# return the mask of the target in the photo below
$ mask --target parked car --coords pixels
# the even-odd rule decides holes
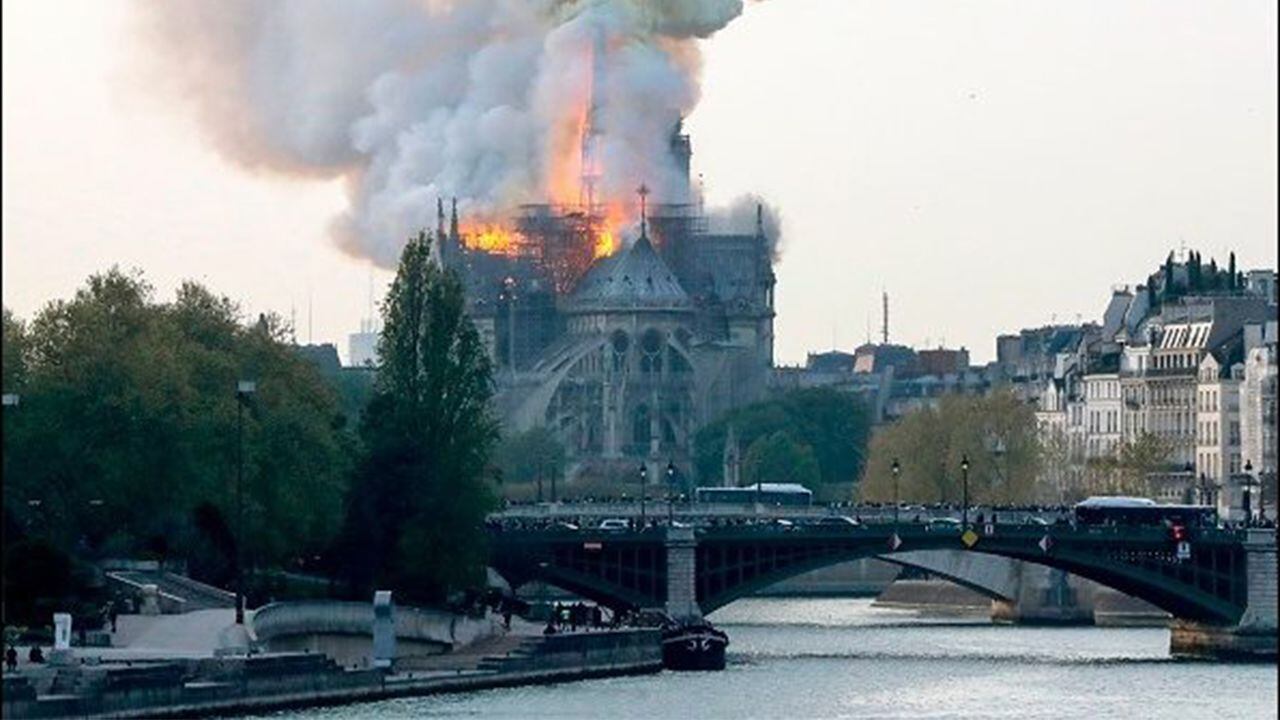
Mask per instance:
[[[848,516],[840,515],[842,516],[830,516],[819,519],[815,524],[824,527],[843,527],[848,528],[859,527],[863,524],[856,519]]]
[[[608,532],[621,532],[629,529],[630,525],[627,520],[620,518],[609,518],[600,522],[599,529]]]
[[[928,521],[927,529],[932,531],[937,530],[958,530],[961,526],[961,521],[955,518],[946,517],[934,518]]]

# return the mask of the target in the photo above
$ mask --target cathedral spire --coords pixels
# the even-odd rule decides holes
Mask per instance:
[[[756,210],[756,229],[757,237],[764,238],[763,208],[763,204],[758,202]]]
[[[651,191],[646,185],[642,183],[636,191],[640,198],[641,210],[641,239],[647,239],[647,197]]]
[[[457,201],[456,197],[453,197],[451,204],[450,235],[450,240],[456,243],[460,241],[458,226]]]

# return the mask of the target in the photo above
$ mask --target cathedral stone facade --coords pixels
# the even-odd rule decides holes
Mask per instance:
[[[506,433],[544,427],[551,429],[566,447],[572,475],[623,476],[643,462],[653,483],[670,463],[688,478],[692,438],[699,427],[730,409],[762,398],[773,363],[774,278],[771,251],[758,210],[755,232],[720,235],[705,233],[705,220],[687,204],[642,211],[641,229],[632,243],[612,255],[592,260],[576,278],[556,277],[564,266],[550,266],[548,247],[573,235],[572,215],[549,224],[539,254],[499,255],[468,249],[454,222],[446,235],[441,227],[441,258],[461,275],[467,287],[470,312],[495,362],[496,404]]]

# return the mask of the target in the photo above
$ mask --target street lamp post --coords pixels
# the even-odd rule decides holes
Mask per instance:
[[[899,523],[900,500],[899,499],[899,479],[901,467],[898,459],[895,457],[892,462],[891,469],[893,480],[894,525],[896,530]]]
[[[1251,485],[1256,488],[1257,498],[1257,515],[1260,526],[1265,526],[1266,519],[1265,508],[1265,473],[1260,473],[1260,477],[1254,477],[1251,468],[1248,471],[1252,479]]]
[[[4,501],[4,492],[0,490],[0,520],[0,627],[7,627],[7,597],[8,593],[7,578],[7,564],[5,554],[8,550],[7,537],[7,522],[8,518],[7,505]],[[16,393],[3,393],[3,407],[7,413],[9,408],[17,408],[20,404],[20,395]]]
[[[1252,494],[1253,489],[1257,484],[1253,476],[1253,467],[1251,461],[1247,459],[1243,468],[1245,476],[1243,484],[1244,512],[1246,525],[1253,525],[1253,515],[1251,506]],[[1259,492],[1259,515],[1262,511],[1261,494]]]
[[[962,456],[961,466],[962,474],[962,527],[968,530],[969,491],[968,493],[968,473],[970,465],[967,454]]]
[[[668,510],[668,522],[669,526],[674,526],[674,502],[673,491],[674,487],[676,470],[673,461],[669,461],[666,471]]]
[[[646,524],[646,493],[647,471],[647,466],[642,462],[639,468],[640,498],[640,528],[643,530]]]
[[[237,384],[236,392],[237,408],[237,472],[236,495],[237,532],[236,545],[236,577],[235,624],[244,625],[245,594],[244,589],[244,575],[243,571],[244,559],[243,547],[245,543],[244,524],[243,491],[244,459],[244,445],[243,441],[244,431],[243,413],[250,396],[256,392],[256,381],[240,380]]]

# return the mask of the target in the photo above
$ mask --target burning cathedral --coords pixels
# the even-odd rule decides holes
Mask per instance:
[[[545,426],[559,438],[568,453],[570,476],[618,477],[645,462],[651,476],[671,462],[684,474],[690,471],[691,438],[700,426],[732,408],[760,399],[773,363],[774,276],[772,239],[767,236],[762,207],[756,206],[754,225],[729,233],[712,231],[689,183],[690,141],[677,125],[668,141],[672,162],[682,175],[673,199],[650,203],[650,190],[641,184],[631,202],[598,202],[593,193],[592,128],[583,132],[581,193],[578,203],[522,205],[508,224],[468,223],[453,204],[447,224],[443,202],[437,206],[437,246],[441,262],[462,277],[471,315],[494,362],[498,411],[506,433]]]

